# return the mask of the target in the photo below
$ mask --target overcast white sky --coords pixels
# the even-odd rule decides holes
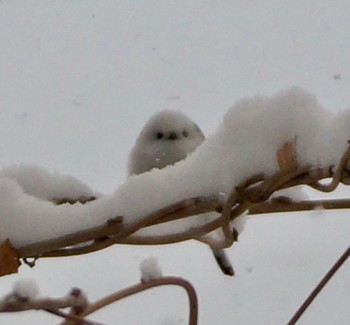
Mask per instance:
[[[49,169],[73,175],[90,184],[96,190],[109,194],[125,181],[127,156],[141,128],[151,114],[162,109],[180,109],[197,122],[206,134],[213,132],[229,107],[242,97],[260,94],[268,95],[293,85],[300,86],[315,94],[322,105],[333,112],[350,107],[350,7],[348,1],[214,1],[154,1],[76,0],[72,1],[4,0],[0,2],[0,99],[0,137],[1,167],[16,163],[30,162]],[[347,211],[304,214],[259,216],[250,219],[239,243],[228,251],[238,273],[235,278],[226,278],[219,273],[208,249],[197,243],[185,243],[163,247],[116,247],[90,255],[74,258],[39,261],[35,269],[22,268],[19,276],[37,279],[43,294],[62,295],[73,286],[80,286],[94,299],[138,281],[138,263],[150,255],[157,256],[165,274],[181,275],[193,282],[200,297],[200,324],[284,324],[318,280],[349,244],[350,221]],[[186,301],[180,290],[162,289],[121,303],[101,312],[99,320],[109,324],[186,324]],[[350,290],[349,268],[347,264],[299,324],[347,324],[349,318]],[[52,317],[34,313],[30,315],[0,315],[0,323],[54,324],[58,322]],[[1,293],[5,294],[17,276],[0,278]],[[348,196],[348,188],[335,195]]]

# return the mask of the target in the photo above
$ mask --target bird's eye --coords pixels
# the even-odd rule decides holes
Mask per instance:
[[[188,135],[188,131],[184,130],[183,132],[183,136],[187,138],[189,134]]]
[[[157,132],[156,136],[158,140],[159,139],[162,139],[164,135],[163,134],[162,132]]]

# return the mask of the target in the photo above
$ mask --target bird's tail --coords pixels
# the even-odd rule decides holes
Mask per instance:
[[[213,249],[212,247],[212,251],[216,261],[218,265],[224,274],[231,276],[235,275],[234,274],[234,270],[232,266],[231,262],[228,257],[226,253],[223,249]]]

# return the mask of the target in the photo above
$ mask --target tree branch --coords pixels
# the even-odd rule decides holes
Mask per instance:
[[[160,286],[171,285],[179,286],[185,289],[188,296],[189,302],[189,325],[196,325],[198,320],[198,301],[196,293],[194,287],[187,281],[181,278],[177,277],[161,277],[163,278],[156,279],[149,281],[140,283],[117,292],[103,298],[88,306],[79,316],[83,318],[102,308],[128,296],[153,288]],[[72,325],[78,324],[75,322],[67,321],[61,325]]]
[[[316,168],[309,166],[298,166],[295,153],[295,142],[287,145],[277,153],[281,170],[268,177],[261,174],[255,175],[234,187],[224,203],[221,197],[200,197],[188,199],[172,204],[129,224],[122,223],[122,217],[113,218],[104,225],[91,229],[76,232],[66,236],[17,248],[17,252],[21,258],[34,257],[32,258],[67,256],[83,254],[99,250],[115,244],[155,245],[173,243],[193,239],[205,242],[213,247],[222,248],[231,246],[237,239],[229,223],[248,210],[250,215],[271,212],[300,211],[316,208],[330,209],[339,208],[350,208],[350,200],[328,200],[293,202],[293,201],[282,202],[275,199],[268,201],[270,197],[275,191],[299,185],[307,185],[323,191],[333,190],[341,182],[345,184],[350,183],[350,173],[347,169],[347,165],[350,158],[350,143],[340,160],[334,173],[332,167]],[[206,212],[219,212],[221,216],[204,224],[174,234],[151,236],[143,236],[136,233],[141,229],[163,223],[191,217]],[[215,241],[205,235],[220,227],[221,227],[226,238],[221,242]],[[332,178],[329,185],[320,184],[319,181],[328,178]]]

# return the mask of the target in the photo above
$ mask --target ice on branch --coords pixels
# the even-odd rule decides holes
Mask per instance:
[[[300,165],[310,164],[315,167],[335,166],[347,147],[347,142],[350,138],[350,111],[345,111],[337,116],[331,114],[319,104],[314,96],[299,88],[294,87],[271,96],[257,96],[241,100],[234,105],[225,115],[222,123],[212,135],[198,147],[196,151],[186,159],[172,166],[131,177],[112,194],[84,205],[79,204],[71,205],[65,204],[58,206],[48,201],[55,196],[70,193],[76,196],[92,194],[85,186],[79,187],[75,181],[68,185],[73,178],[57,175],[48,176],[34,168],[22,169],[18,167],[12,167],[2,171],[0,181],[0,242],[9,237],[13,246],[18,247],[35,242],[51,239],[81,230],[99,226],[114,217],[123,216],[123,225],[131,225],[151,213],[175,203],[192,197],[226,197],[235,186],[256,174],[263,173],[268,176],[280,170],[275,153],[288,142],[295,141],[297,158]],[[181,223],[181,229],[189,229],[194,226],[192,221]],[[171,232],[180,230],[175,227],[162,231]]]
[[[162,271],[158,263],[157,259],[153,257],[150,257],[140,262],[141,280],[143,282],[147,282],[151,280],[157,279],[162,277]]]

